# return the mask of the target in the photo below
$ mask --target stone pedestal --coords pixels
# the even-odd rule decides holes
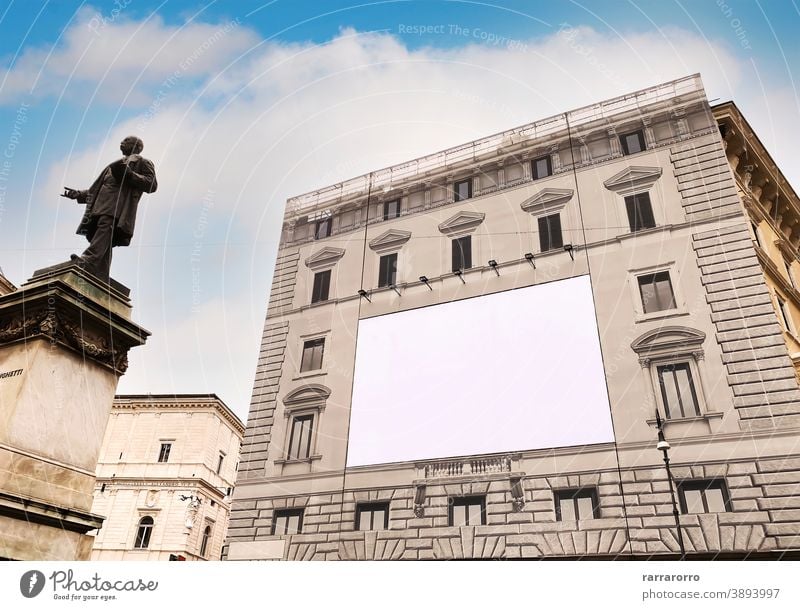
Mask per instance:
[[[149,333],[131,321],[129,290],[113,280],[109,286],[69,263],[40,270],[16,292],[0,297],[0,558],[32,560],[78,560],[90,558],[93,538],[86,533],[101,527],[103,518],[90,513],[97,461],[119,378],[127,368],[127,350],[144,343]]]

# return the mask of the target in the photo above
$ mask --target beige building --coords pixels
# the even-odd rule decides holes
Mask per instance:
[[[4,276],[0,268],[0,296],[3,296],[15,291],[16,287]]]
[[[800,242],[800,199],[733,101],[713,106],[713,113],[719,124],[727,157],[735,178],[738,192],[748,216],[756,253],[764,273],[776,313],[783,330],[785,341],[796,370],[800,371],[800,287],[798,258]]]
[[[228,525],[231,494],[235,479],[244,425],[216,395],[128,395],[116,397],[101,449],[92,512],[106,518],[95,539],[92,556],[93,560],[219,560]]]
[[[683,548],[691,557],[776,558],[800,551],[800,391],[774,297],[730,161],[733,150],[726,146],[698,74],[559,115],[288,200],[233,505],[225,556],[230,559],[406,559],[676,556]],[[356,439],[351,436],[359,332],[381,316],[416,311],[576,278],[589,278],[614,436],[608,441],[347,466]],[[473,431],[502,418],[509,431],[523,425],[500,403],[487,405],[483,420],[468,422]],[[662,420],[674,477],[668,479],[657,443],[656,412]],[[787,212],[776,225],[790,242],[799,228]],[[571,365],[575,386],[585,376],[583,354],[577,349]],[[456,372],[464,378],[486,374],[477,369]],[[432,418],[441,403],[427,405]],[[491,344],[477,346],[491,355]],[[520,329],[532,319],[520,317]]]

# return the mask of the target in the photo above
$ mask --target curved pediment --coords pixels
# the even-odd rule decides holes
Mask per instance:
[[[647,190],[659,179],[663,171],[661,167],[631,166],[613,176],[604,182],[604,186],[609,190],[616,192],[621,195],[626,195]]]
[[[536,215],[542,215],[548,213],[554,213],[560,210],[570,201],[574,194],[574,191],[570,189],[565,189],[545,188],[532,197],[524,201],[521,205],[523,211]]]
[[[641,355],[645,355],[655,352],[665,353],[677,351],[696,349],[704,342],[706,335],[701,331],[687,327],[677,326],[669,326],[655,329],[645,333],[631,343],[632,350]]]
[[[485,217],[484,213],[461,211],[456,214],[445,221],[438,225],[438,229],[444,234],[449,235],[460,233],[468,233],[474,231],[483,221]]]
[[[411,232],[394,229],[390,229],[369,242],[370,248],[374,251],[385,251],[398,249],[409,240],[411,236]]]
[[[344,255],[345,251],[344,249],[330,247],[326,247],[307,258],[306,258],[304,262],[307,267],[311,269],[316,269],[333,266]]]
[[[315,402],[324,402],[329,397],[331,390],[325,386],[320,384],[306,384],[292,391],[284,397],[283,402],[286,405],[294,405]]]

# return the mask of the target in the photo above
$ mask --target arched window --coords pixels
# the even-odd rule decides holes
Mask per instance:
[[[140,518],[134,548],[139,549],[144,549],[148,548],[154,523],[153,517],[148,516]]]
[[[205,557],[208,549],[208,543],[211,536],[211,525],[206,526],[203,532],[201,541],[200,554],[201,556]]]

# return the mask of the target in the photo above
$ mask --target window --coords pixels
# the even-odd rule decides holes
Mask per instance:
[[[322,272],[315,273],[311,302],[314,303],[326,301],[329,297],[329,293],[331,273],[330,269]]]
[[[222,453],[219,454],[216,472],[219,475],[221,471],[224,463],[224,459],[225,455]]]
[[[641,193],[625,197],[626,209],[631,232],[656,227],[655,223],[649,193]]]
[[[688,362],[657,366],[658,379],[667,418],[672,419],[699,416],[700,412],[695,388],[690,367]]]
[[[387,220],[399,217],[400,215],[400,199],[384,202],[383,207],[383,219]]]
[[[681,511],[686,514],[731,512],[730,500],[726,485],[722,479],[683,481],[678,483],[679,496]]]
[[[287,459],[291,460],[294,459],[301,460],[310,458],[311,444],[311,440],[314,418],[313,414],[296,415],[292,420],[291,426],[289,447],[287,455]]]
[[[303,509],[286,509],[284,510],[276,510],[274,514],[272,532],[273,535],[288,535],[301,533],[302,529]]]
[[[315,239],[317,240],[325,238],[331,235],[332,222],[332,218],[330,216],[320,220],[316,222],[315,229]]]
[[[158,462],[163,463],[168,462],[171,449],[172,443],[169,442],[161,443],[160,451],[158,458]]]
[[[475,496],[473,497],[459,497],[450,499],[449,514],[449,526],[464,526],[485,525],[486,521],[485,516],[485,496]]]
[[[599,509],[596,491],[593,487],[578,489],[562,490],[555,492],[555,502],[556,520],[561,521],[585,520],[599,517]]]
[[[753,232],[754,240],[757,246],[761,248],[763,247],[761,242],[757,223],[753,222],[751,222],[751,227]]]
[[[140,519],[138,526],[134,548],[137,549],[144,549],[148,548],[154,524],[153,518],[149,516],[145,516]]]
[[[471,269],[471,236],[465,236],[460,238],[452,240],[452,271]]]
[[[396,282],[397,270],[397,253],[390,254],[380,257],[379,268],[379,277],[378,286],[381,287],[394,286]]]
[[[200,552],[199,553],[201,557],[206,557],[207,555],[209,539],[210,539],[212,530],[210,525],[207,525],[204,529],[201,540]]]
[[[646,150],[643,132],[640,130],[625,134],[620,136],[620,141],[624,155],[631,155]]]
[[[538,222],[540,246],[541,253],[550,250],[563,247],[563,241],[560,217],[559,213],[538,218]]]
[[[780,296],[776,294],[777,300],[782,322],[786,332],[793,333],[794,331],[791,320],[785,300]]]
[[[300,373],[308,371],[317,370],[322,369],[322,364],[325,340],[323,337],[311,340],[305,341],[303,345],[303,350],[300,369]]]
[[[532,160],[532,175],[534,180],[546,177],[552,175],[551,157],[549,155]]]
[[[668,271],[662,271],[656,273],[638,276],[638,283],[643,309],[643,313],[647,314],[676,308],[675,300],[669,273]]]
[[[785,269],[789,280],[790,285],[797,290],[797,286],[792,272],[791,265],[789,261],[784,260]]]
[[[390,506],[388,502],[381,503],[359,504],[356,510],[356,529],[360,531],[373,530],[383,530],[388,529],[389,521],[389,510]]]
[[[454,200],[456,202],[468,199],[472,197],[472,180],[470,179],[459,181],[454,183]]]

